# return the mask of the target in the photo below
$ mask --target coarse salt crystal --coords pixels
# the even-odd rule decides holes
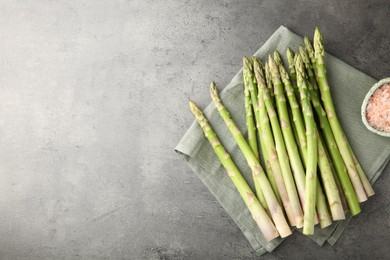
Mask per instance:
[[[386,83],[374,91],[368,102],[366,109],[366,117],[369,124],[376,129],[385,132],[390,132],[390,83]]]

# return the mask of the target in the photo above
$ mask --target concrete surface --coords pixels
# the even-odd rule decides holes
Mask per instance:
[[[256,259],[255,254],[239,230],[188,166],[177,157],[173,150],[193,119],[187,108],[187,101],[190,96],[203,106],[210,102],[206,88],[212,79],[225,86],[241,66],[241,55],[254,53],[281,24],[300,34],[312,34],[315,25],[320,26],[326,38],[327,50],[377,79],[389,76],[390,38],[388,31],[390,25],[388,1],[284,1],[141,1],[20,1],[2,0],[0,4],[0,231],[0,259]],[[274,253],[266,255],[262,259],[367,259],[382,259],[390,255],[390,193],[388,189],[390,170],[389,166],[374,187],[378,194],[363,206],[363,213],[352,220],[348,229],[334,247],[326,246],[321,248],[299,234],[289,238]]]

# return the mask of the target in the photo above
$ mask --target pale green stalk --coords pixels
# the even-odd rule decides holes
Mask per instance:
[[[275,50],[273,54],[273,58],[276,65],[281,66],[279,65],[284,66],[283,60],[279,52]]]
[[[274,154],[278,156],[279,160],[280,170],[283,177],[283,180],[286,187],[287,194],[282,200],[288,201],[288,206],[286,201],[284,205],[291,225],[296,226],[296,225],[301,226],[301,220],[300,220],[297,208],[293,208],[289,195],[289,190],[291,186],[291,179],[287,176],[288,172],[287,169],[283,170],[283,167],[286,167],[286,159],[282,153],[283,146],[282,148],[283,137],[282,135],[273,102],[270,93],[273,93],[272,86],[272,76],[267,63],[265,66],[265,74],[262,74],[260,69],[256,71],[256,75],[262,83],[258,86],[262,96],[264,103],[265,110],[271,123],[272,130],[269,131],[273,133],[275,148],[277,150],[273,150]],[[270,85],[265,85],[264,75],[267,81],[267,73],[268,75],[268,82]],[[295,216],[299,217],[296,222]],[[291,172],[290,170],[290,178],[291,176]]]
[[[270,184],[259,162],[237,126],[230,116],[229,112],[227,110],[223,104],[220,98],[215,84],[213,82],[210,87],[210,94],[216,107],[236,142],[246,159],[248,164],[252,171],[252,175],[255,182],[257,181],[263,193],[265,198],[273,220],[278,231],[281,237],[285,237],[291,234],[291,230],[286,220],[281,207],[278,202]]]
[[[330,162],[331,169],[336,183],[339,195],[341,199],[342,206],[344,210],[344,212],[348,211],[349,209],[345,195],[340,181],[336,170],[333,163],[327,146],[323,136],[319,130],[319,137],[324,147],[325,152],[329,162]]]
[[[366,176],[360,167],[356,168],[356,164],[360,165],[357,160],[354,161],[348,141],[338,120],[332,99],[329,86],[326,75],[326,71],[324,63],[324,49],[322,36],[318,28],[316,28],[314,36],[314,44],[316,64],[315,74],[321,94],[321,98],[333,133],[338,147],[348,171],[348,173],[354,188],[359,201],[360,202],[367,200],[367,195],[370,196],[374,194],[374,192]]]
[[[249,83],[246,75],[244,75],[244,85],[245,103],[245,107],[246,123],[248,134],[248,142],[251,148],[257,159],[259,159],[259,152],[257,139],[256,132],[255,120],[253,114],[253,110],[252,106],[251,95],[249,89]],[[243,74],[247,74],[247,73],[244,69]]]
[[[339,150],[325,111],[322,106],[320,99],[315,91],[309,85],[309,89],[311,101],[314,108],[321,127],[322,131],[328,150],[333,162],[345,196],[352,216],[356,215],[361,212],[360,206],[354,189],[352,185],[351,181],[348,175],[347,169],[345,165]]]
[[[260,124],[258,118],[258,110],[257,99],[252,97],[254,96],[252,92],[258,89],[254,86],[253,77],[249,77],[248,66],[251,66],[251,64],[247,57],[244,56],[243,59],[244,67],[243,71],[243,75],[245,90],[245,103],[251,103],[251,109],[253,109],[255,117],[251,116],[254,123],[255,121],[256,127],[254,130],[254,135],[256,139],[256,144],[251,144],[249,141],[249,146],[250,146],[257,159],[259,160],[258,145],[257,147],[256,128],[257,130],[258,136],[260,141]],[[272,187],[276,187],[275,181],[269,162],[268,155],[263,153],[263,157],[266,171],[268,179]],[[260,201],[260,202],[267,211],[268,213],[268,207],[264,195],[259,186],[256,182],[255,185],[256,193]],[[279,193],[275,192],[275,196],[280,204],[280,198]],[[262,151],[263,149],[263,145],[264,144],[260,143]],[[253,150],[256,149],[257,153]],[[248,115],[248,113],[245,114]]]
[[[267,128],[267,123],[262,123],[265,119],[261,119],[259,114],[258,91],[257,83],[253,75],[253,62],[246,57],[244,55],[243,61],[245,74],[246,76],[246,80],[248,83],[248,88],[250,93],[251,99],[255,113],[256,124],[258,129],[258,135],[261,147],[263,157],[266,168],[266,173],[272,187],[277,198],[279,203],[282,204],[281,198],[278,189],[272,167],[277,167],[273,164],[275,164],[273,157],[271,163],[271,153],[267,152],[265,145],[266,142],[263,139],[262,134],[263,130]],[[257,61],[256,57],[252,57],[252,61]],[[279,173],[276,170],[276,175]],[[277,180],[279,176],[276,176],[276,177]]]
[[[301,152],[303,165],[304,166],[307,159],[307,149],[306,136],[304,122],[300,108],[299,104],[294,94],[291,82],[288,74],[286,70],[283,66],[279,66],[279,70],[285,89],[290,106],[291,110],[291,114],[290,118],[292,119],[293,125],[292,129],[295,130],[295,136],[299,147]],[[325,227],[331,224],[331,219],[326,205],[327,205],[321,186],[317,182],[317,214],[315,217],[315,225],[318,221],[317,215],[320,216],[321,221],[320,224],[323,229]],[[304,169],[303,172],[299,170],[295,180],[299,194],[304,198],[305,190],[305,174]],[[301,199],[302,206],[304,207],[304,200]]]
[[[315,65],[315,56],[313,47],[309,39],[305,35],[304,39],[305,49],[310,59],[313,69],[314,71]]]
[[[349,143],[348,142],[348,146],[357,170],[361,181],[365,190],[367,196],[369,197],[374,195],[375,193],[375,192],[372,187],[372,186],[367,178],[367,177],[359,162],[354,153]],[[345,137],[345,134],[344,135]]]
[[[300,56],[298,55],[295,68],[297,72],[297,84],[300,91],[302,108],[303,114],[305,119],[306,133],[307,147],[308,155],[306,169],[306,202],[304,208],[304,223],[303,234],[308,235],[314,234],[314,222],[315,206],[317,179],[317,143],[318,145],[317,137],[315,131],[315,123],[307,89],[307,85],[304,78],[303,64]]]
[[[256,59],[253,59],[255,77],[258,83],[259,92],[258,95],[259,119],[261,123],[262,127],[261,140],[264,143],[265,153],[269,155],[271,167],[274,175],[279,194],[280,194],[282,202],[291,225],[296,225],[294,214],[291,203],[288,193],[283,173],[281,167],[280,160],[275,143],[275,139],[271,129],[270,120],[271,119],[268,115],[265,103],[266,102],[272,103],[271,102],[268,97],[267,101],[264,100],[264,95],[269,96],[264,77],[263,66],[261,62]],[[264,94],[265,90],[268,93]]]
[[[270,241],[279,236],[278,232],[272,221],[248,185],[237,167],[213,130],[201,111],[192,100],[189,104],[191,110],[202,129],[206,137],[212,146],[215,153],[228,173],[228,175],[237,189],[262,233],[267,241]]]
[[[340,195],[339,196],[339,191],[333,174],[330,162],[327,157],[323,142],[319,137],[318,140],[318,162],[319,170],[323,185],[333,220],[340,220],[345,219],[344,209],[343,208]],[[318,137],[318,131],[317,134]]]
[[[270,98],[273,105],[274,106],[276,105],[275,102],[274,92],[273,91],[272,78],[269,67],[268,63],[265,63],[264,68],[265,76],[266,86],[269,92]]]
[[[253,115],[253,109],[251,103],[251,99],[248,84],[249,86],[248,80],[247,73],[244,69],[243,73],[244,79],[245,106],[246,116],[246,124],[248,132],[248,142],[251,148],[257,159],[259,159],[258,143],[257,141],[255,121]],[[257,182],[255,182],[255,186],[256,194],[260,202],[265,210],[269,213],[268,205],[267,204],[264,195],[259,186]]]
[[[313,69],[312,64],[310,60],[310,58],[306,51],[306,49],[302,46],[300,46],[299,49],[299,54],[300,54],[306,70],[307,74],[308,80],[313,87],[316,92],[319,93],[319,92]]]
[[[277,112],[279,119],[278,125],[274,129],[274,124],[272,125],[274,133],[281,130],[282,138],[278,139],[275,137],[277,151],[281,159],[280,162],[288,193],[291,204],[294,211],[294,216],[296,221],[297,227],[303,227],[303,214],[298,195],[294,182],[302,186],[300,182],[301,177],[305,175],[303,166],[300,157],[298,148],[295,142],[294,135],[291,129],[286,100],[284,93],[284,89],[282,81],[280,77],[278,67],[272,58],[270,56],[268,62],[272,78],[273,85],[274,87],[275,99],[277,106]],[[304,187],[301,187],[297,190],[304,190]],[[304,198],[303,193],[300,197]],[[292,178],[294,173],[294,179]]]
[[[344,211],[342,207],[341,198],[340,198],[336,183],[333,176],[330,163],[326,155],[325,149],[321,139],[318,139],[318,164],[320,172],[321,179],[323,180],[323,185],[326,195],[327,199],[332,215],[333,220],[338,220],[345,219]],[[309,56],[304,48],[300,47],[299,49],[300,55],[305,66],[309,81],[314,84],[308,84],[308,90],[310,94],[310,97],[314,95],[318,92],[318,88],[314,76]],[[332,223],[329,219],[329,225]],[[314,86],[317,86],[317,91],[316,89]]]
[[[300,95],[299,90],[297,86],[297,79],[295,65],[295,55],[290,48],[287,48],[286,55],[287,57],[290,74],[291,81],[292,85],[294,91],[293,92],[296,98],[297,99],[299,100],[300,99]]]

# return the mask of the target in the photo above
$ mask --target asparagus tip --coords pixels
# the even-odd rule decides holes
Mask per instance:
[[[254,68],[254,73],[259,87],[265,86],[264,73],[263,71],[264,67],[263,63],[259,60],[255,58],[254,60],[253,58]]]
[[[303,62],[307,65],[310,63],[309,57],[307,51],[306,53],[306,49],[302,46],[299,47],[299,52]]]
[[[307,48],[311,50],[312,50],[312,45],[310,41],[306,35],[304,38],[304,43],[306,47]]]
[[[212,98],[214,101],[219,100],[219,96],[217,88],[215,82],[211,82],[210,87],[210,94]]]
[[[253,63],[253,67],[254,71],[258,70],[262,70],[264,66],[262,62],[260,60],[253,56],[252,59]]]
[[[316,27],[314,35],[314,40],[313,38],[315,52],[320,54],[321,55],[325,54],[324,53],[323,42],[323,38],[321,33],[318,27]]]
[[[293,51],[289,48],[287,48],[286,54],[288,62],[290,66],[293,65],[294,61],[294,55]]]
[[[256,66],[261,66],[262,68],[263,64],[262,63],[257,57],[253,56],[252,55],[251,60],[253,65],[253,69],[255,69]]]
[[[279,74],[278,69],[277,63],[275,61],[270,55],[268,61],[270,72],[272,73],[270,74],[274,76],[273,77],[277,76]]]
[[[283,61],[281,57],[279,52],[276,50],[274,52],[274,61],[275,61],[277,65],[283,65]]]
[[[270,54],[268,57],[268,64],[270,69],[272,70],[275,66],[276,65],[272,57],[271,56]]]
[[[244,68],[248,70],[248,71],[252,71],[253,66],[252,65],[251,61],[248,57],[244,56],[243,55],[243,60]]]
[[[305,49],[310,59],[313,64],[315,63],[315,59],[314,55],[315,56],[313,47],[309,39],[305,35],[304,39]]]
[[[302,76],[304,69],[303,65],[303,61],[301,55],[296,55],[295,60],[295,67],[297,74],[297,76]]]
[[[196,116],[199,116],[197,115],[201,114],[201,112],[199,108],[194,101],[190,100],[189,101],[189,107],[192,113]]]
[[[286,70],[282,64],[280,64],[279,67],[279,71],[281,78],[283,81],[284,83],[285,81],[290,79],[288,74]]]

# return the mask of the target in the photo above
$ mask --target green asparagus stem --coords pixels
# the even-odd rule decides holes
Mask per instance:
[[[336,182],[334,178],[330,162],[327,157],[325,149],[321,139],[318,138],[318,165],[320,170],[320,174],[325,192],[333,220],[340,220],[345,219],[344,211]],[[318,131],[316,135],[318,136]]]
[[[297,80],[295,66],[295,55],[290,48],[287,48],[286,55],[287,57],[290,74],[291,81],[293,89],[293,92],[296,98],[299,100],[300,96],[298,87],[297,86]]]
[[[253,112],[251,103],[251,99],[249,89],[249,84],[247,74],[247,73],[244,69],[243,73],[244,79],[245,107],[246,113],[246,123],[248,131],[248,142],[253,152],[258,160],[259,160],[258,142],[257,141],[256,132],[255,121],[253,117]],[[257,182],[255,182],[255,186],[256,194],[259,200],[263,207],[267,212],[268,213],[270,213],[264,195],[259,186]]]
[[[322,106],[320,99],[315,91],[309,86],[310,97],[322,130],[323,135],[331,157],[333,162],[345,196],[347,200],[352,216],[356,215],[361,212],[360,206],[357,199],[356,194],[354,190],[350,179],[348,175],[347,170],[339,150],[337,146],[336,141],[334,136],[325,111]]]
[[[261,141],[264,145],[265,150],[265,154],[268,154],[271,166],[276,183],[278,191],[281,197],[282,202],[291,225],[296,225],[294,214],[291,203],[289,197],[285,181],[281,167],[280,160],[275,143],[270,123],[266,108],[264,97],[264,91],[268,90],[265,84],[264,76],[263,67],[262,63],[257,59],[253,59],[255,77],[258,83],[259,91],[258,95],[259,121],[262,125],[261,130]],[[267,93],[268,97],[269,97],[268,91]]]
[[[303,119],[298,102],[293,92],[292,85],[287,72],[283,66],[279,66],[279,71],[285,87],[292,114],[293,124],[296,131],[298,142],[303,160],[302,161],[305,166],[307,159],[307,148],[305,128]],[[320,224],[322,228],[323,228],[331,224],[331,218],[327,208],[327,203],[320,184],[317,180],[317,196],[316,201],[317,215],[315,215],[315,223],[316,225],[318,222],[317,214],[320,218]],[[305,175],[302,175],[299,182],[303,182],[304,183],[299,185],[305,187]],[[298,189],[299,189],[298,181],[296,181]],[[301,204],[304,206],[304,203]]]
[[[259,139],[260,141],[260,125],[258,117],[258,109],[257,100],[253,92],[257,91],[257,86],[254,85],[253,78],[249,76],[249,71],[248,66],[252,66],[251,62],[244,55],[243,59],[244,67],[243,71],[244,85],[246,90],[245,97],[246,102],[251,103],[254,113],[256,120],[254,120],[252,115],[252,119],[256,122],[256,128],[258,129]],[[280,198],[279,193],[275,192],[276,186],[275,180],[269,162],[268,155],[263,153],[263,157],[266,168],[267,177],[270,183],[274,190],[277,199],[280,204]],[[265,199],[264,195],[259,186],[256,182],[255,185],[256,193],[260,201],[260,202],[267,211],[268,213],[268,206]],[[257,143],[257,137],[256,140],[256,148],[252,147],[250,143],[248,144],[251,146],[252,150],[255,149],[258,151]],[[259,155],[253,152],[259,161]],[[263,144],[261,143],[261,148],[263,151]],[[256,129],[254,133],[256,137]]]
[[[274,53],[273,57],[275,64],[279,66],[279,65],[284,66],[284,65],[283,61],[279,52],[275,50]]]
[[[365,190],[367,196],[369,197],[375,194],[375,192],[372,187],[363,170],[351,147],[349,143],[348,142],[348,146],[357,170],[362,183]],[[344,135],[345,137],[345,134]]]
[[[296,225],[301,226],[299,215],[297,215],[298,219],[297,223],[295,217],[297,209],[294,210],[289,197],[288,190],[287,186],[291,186],[291,184],[286,184],[290,179],[286,176],[288,173],[287,169],[283,170],[286,164],[281,151],[283,139],[279,124],[270,93],[273,93],[272,88],[272,77],[267,63],[265,66],[265,77],[268,72],[268,81],[271,85],[269,86],[265,85],[264,75],[261,70],[256,70],[256,75],[260,81],[258,86],[261,93],[260,97],[262,98],[263,102],[263,112],[267,114],[270,121],[272,127],[266,135],[272,137],[269,133],[272,133],[274,138],[273,139],[275,145],[273,149],[274,156],[277,156],[279,160],[280,169],[277,169],[281,172],[282,180],[286,187],[286,193],[283,197],[281,193],[281,195],[287,215],[291,225],[296,226]],[[277,128],[279,125],[279,129]]]
[[[301,95],[301,99],[302,109],[305,120],[306,130],[307,148],[308,154],[306,172],[306,201],[304,209],[304,223],[303,234],[310,235],[314,233],[314,221],[316,192],[317,176],[317,137],[315,131],[315,123],[311,106],[310,101],[308,98],[309,96],[307,88],[307,84],[304,78],[303,64],[302,60],[300,56],[298,56],[296,61],[297,83]]]
[[[299,151],[301,156],[301,160],[304,165],[304,157],[302,153],[301,148],[299,144],[300,141],[298,133],[295,125],[293,120],[293,115],[291,109],[291,105],[289,108],[289,115],[291,128],[292,128],[295,140],[295,141],[298,145]],[[301,201],[302,207],[305,201]],[[303,178],[303,183],[305,182],[305,178]],[[300,195],[299,187],[298,190],[298,191]],[[304,191],[303,193],[303,198],[304,196]]]
[[[295,128],[297,132],[298,144],[303,162],[304,166],[306,164],[307,156],[307,147],[305,129],[304,123],[300,109],[300,106],[297,98],[294,93],[294,90],[292,85],[292,81],[283,66],[279,66],[279,69],[281,76],[283,82],[285,87],[285,91],[288,99],[292,114],[292,120],[294,124]],[[295,73],[295,69],[293,65],[294,74]]]
[[[222,103],[217,90],[216,86],[213,82],[210,87],[210,94],[217,109],[239,147],[246,159],[248,164],[252,171],[253,178],[255,182],[257,181],[264,195],[273,220],[278,231],[281,237],[285,237],[291,234],[291,231],[285,218],[281,207],[278,202],[270,184],[259,162],[256,158],[241,132],[235,123],[231,118],[229,113]]]
[[[339,195],[340,196],[342,205],[344,212],[349,211],[349,209],[345,195],[343,191],[343,189],[339,179],[335,168],[330,155],[328,148],[324,139],[323,135],[320,134],[320,130],[319,133],[319,137],[324,147],[325,152],[329,162],[330,162],[331,169],[336,183]]]
[[[253,116],[253,111],[251,101],[251,96],[249,90],[249,85],[248,78],[245,74],[244,77],[244,84],[245,104],[246,124],[248,132],[248,142],[251,148],[257,159],[259,159],[259,153],[256,132],[255,120]],[[246,72],[244,69],[243,73],[246,74]]]
[[[318,28],[316,28],[314,36],[314,44],[316,65],[315,73],[321,94],[321,96],[328,119],[338,147],[348,171],[352,183],[359,201],[360,202],[367,200],[367,195],[373,195],[374,192],[363,171],[359,172],[356,168],[348,142],[337,117],[333,102],[331,97],[330,90],[326,75],[326,71],[324,63],[324,49],[322,36]],[[363,186],[362,182],[366,184]],[[366,191],[364,187],[366,187]]]
[[[278,189],[274,174],[279,181],[279,175],[277,169],[275,175],[273,172],[272,167],[276,167],[275,163],[279,163],[274,161],[274,158],[271,159],[271,153],[266,149],[265,144],[266,142],[263,140],[262,133],[264,129],[267,129],[267,122],[263,123],[264,119],[260,118],[259,109],[258,92],[257,83],[253,75],[253,64],[248,58],[244,56],[243,61],[244,65],[244,69],[248,83],[252,102],[255,113],[255,117],[257,125],[259,138],[261,146],[264,162],[266,167],[266,171],[268,179],[272,187],[279,204],[282,204],[281,198]],[[252,60],[256,61],[257,59],[253,56]]]
[[[201,111],[193,101],[189,101],[189,106],[196,119],[204,132],[206,137],[212,146],[214,151],[218,157],[241,196],[261,231],[267,241],[269,241],[279,236],[278,232],[273,223],[255,196],[226,150],[220,141]]]
[[[310,59],[313,69],[314,71],[315,65],[315,56],[313,47],[311,43],[307,37],[305,35],[304,39],[305,49]]]
[[[326,195],[330,208],[332,214],[333,220],[338,220],[345,219],[344,211],[342,207],[341,201],[335,181],[331,169],[330,162],[326,156],[325,149],[321,140],[319,138],[318,143],[318,164],[320,171],[320,175],[324,185]],[[318,89],[309,56],[304,48],[300,47],[299,49],[300,55],[307,71],[310,84],[308,85],[310,96],[314,95],[318,93]],[[331,223],[329,220],[329,224]]]
[[[309,56],[306,51],[304,47],[300,46],[299,48],[299,52],[301,56],[303,63],[304,63],[308,78],[308,79],[310,83],[313,87],[316,92],[319,93],[319,92],[313,69]]]
[[[291,83],[288,79],[288,75],[283,68],[278,70],[285,76],[281,78],[284,79],[284,84],[289,102],[292,109],[293,117],[293,121],[296,127],[298,136],[301,141],[299,143],[302,152],[303,162],[306,167],[307,163],[308,157],[307,151],[306,132],[300,108],[298,104],[299,102],[293,93],[293,91]],[[317,213],[314,219],[314,224],[318,223],[317,214],[320,222],[321,229],[331,225],[332,221],[330,214],[328,210],[327,204],[324,193],[320,184],[317,179],[316,196],[316,203]]]
[[[318,178],[317,177],[316,187],[317,185],[316,193],[317,191],[316,198],[316,202],[315,200],[316,205],[318,218],[320,223],[320,226],[322,229],[330,225],[331,225],[332,221],[330,214],[328,211],[328,207],[324,193],[319,182]],[[320,189],[317,188],[320,187]]]
[[[275,138],[278,154],[280,153],[282,172],[285,179],[286,186],[291,204],[294,211],[294,216],[296,221],[297,227],[303,227],[303,214],[294,182],[295,179],[297,186],[301,179],[301,177],[305,175],[304,170],[299,153],[289,121],[289,118],[286,100],[284,93],[284,88],[279,73],[278,67],[272,58],[270,56],[268,62],[274,87],[275,99],[278,108],[277,112],[279,117],[279,122],[275,129],[273,124],[274,133],[279,131],[280,129],[283,137],[279,139]],[[304,194],[300,196],[304,199]],[[292,172],[294,173],[294,180],[293,177]],[[300,187],[301,190],[305,188]],[[301,182],[299,185],[302,186]]]
[[[266,86],[268,89],[271,101],[274,107],[276,106],[275,102],[274,91],[273,93],[272,77],[270,71],[270,69],[268,63],[265,63],[264,68],[265,74]]]
[[[286,70],[283,66],[279,66],[279,70],[281,78],[282,79],[290,106],[290,111],[293,124],[292,125],[292,129],[296,131],[294,135],[296,138],[301,154],[303,164],[305,165],[305,161],[307,160],[307,152],[306,137],[305,128],[299,104],[294,94],[290,79]],[[321,227],[323,228],[330,224],[330,216],[327,209],[326,204],[321,186],[318,183],[317,188],[317,209],[318,215],[322,216]],[[305,193],[305,171],[299,173],[295,180],[300,196],[304,199]],[[314,223],[317,224],[318,220],[317,215],[315,215]],[[304,207],[305,201],[301,199],[302,206]]]

